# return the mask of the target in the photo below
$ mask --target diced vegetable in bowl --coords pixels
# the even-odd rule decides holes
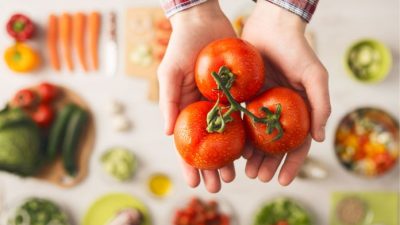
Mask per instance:
[[[12,210],[8,217],[7,225],[70,225],[69,219],[64,211],[55,203],[47,199],[33,197],[26,200],[20,205],[13,209]]]

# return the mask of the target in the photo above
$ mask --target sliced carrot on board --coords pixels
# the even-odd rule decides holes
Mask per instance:
[[[93,67],[94,70],[98,70],[99,66],[98,53],[98,46],[100,33],[101,21],[101,14],[98,12],[92,12],[89,16],[89,22],[88,20],[89,26],[89,50],[92,63]]]
[[[67,68],[71,71],[73,71],[74,67],[72,57],[72,28],[72,20],[71,15],[67,13],[63,13],[60,18],[59,21],[59,32],[62,49],[63,53],[63,57],[66,62]]]
[[[82,13],[75,13],[73,17],[73,38],[75,50],[77,54],[78,58],[79,61],[84,71],[88,71],[88,68],[86,60],[85,38],[86,36],[86,15]]]
[[[56,15],[51,14],[48,19],[47,43],[47,48],[49,53],[49,57],[51,65],[54,70],[59,71],[60,69],[60,62],[58,50],[58,19]]]

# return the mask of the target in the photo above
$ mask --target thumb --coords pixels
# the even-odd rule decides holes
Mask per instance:
[[[158,78],[159,82],[159,106],[164,118],[164,130],[167,135],[172,135],[174,130],[174,126],[179,112],[180,96],[181,90],[182,77],[179,72],[179,71],[176,67],[168,65],[162,63],[159,67],[157,73]]]
[[[328,72],[319,62],[308,67],[304,73],[302,79],[302,83],[306,89],[307,97],[310,103],[311,108],[312,124],[311,134],[314,140],[322,142],[325,138],[325,128],[326,124],[331,112],[331,109],[328,86]]]

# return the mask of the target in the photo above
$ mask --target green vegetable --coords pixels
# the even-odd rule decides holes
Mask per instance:
[[[46,152],[48,160],[53,160],[55,157],[59,148],[61,147],[62,141],[66,132],[67,126],[73,112],[79,107],[72,103],[71,103],[67,105],[57,114],[57,115],[56,119],[51,128],[49,135],[49,139]]]
[[[362,80],[367,80],[373,78],[374,75],[379,72],[382,65],[381,56],[379,52],[372,45],[365,43],[359,45],[354,47],[351,51],[349,55],[348,63],[351,69],[356,76],[358,78]]]
[[[14,216],[9,219],[9,225],[48,225],[52,224],[63,225],[69,225],[68,219],[65,213],[61,211],[61,209],[54,203],[46,199],[34,198],[29,199],[18,208],[17,208]]]
[[[101,160],[104,170],[110,175],[114,178],[119,181],[125,181],[129,179],[133,176],[137,164],[135,157],[132,152],[127,149],[118,147],[115,147],[110,149],[102,155]]]
[[[20,109],[11,109],[7,108],[0,112],[0,170],[4,170],[24,176],[28,176],[35,173],[40,165],[41,157],[41,138],[39,130],[31,119]]]
[[[307,212],[302,208],[294,202],[286,198],[279,198],[270,203],[263,206],[257,214],[255,218],[254,225],[274,225],[280,221],[284,220],[288,222],[288,224],[292,225],[312,225],[311,220]]]
[[[77,166],[76,153],[78,149],[79,142],[86,126],[88,121],[88,113],[81,108],[77,107],[72,113],[69,120],[66,130],[64,141],[62,145],[62,151],[64,168],[70,176],[75,176],[78,170]]]

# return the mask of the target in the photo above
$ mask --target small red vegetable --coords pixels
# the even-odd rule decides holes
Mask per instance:
[[[53,101],[57,96],[59,91],[57,87],[55,85],[48,83],[44,82],[39,85],[37,91],[38,91],[41,102],[42,103],[49,103]]]
[[[43,128],[47,128],[52,123],[54,116],[54,112],[50,105],[44,104],[42,104],[38,106],[38,108],[31,114],[32,118],[36,123],[39,127]]]
[[[14,97],[13,100],[13,105],[17,107],[21,107],[26,108],[33,106],[36,100],[36,96],[34,92],[31,90],[27,89],[23,89],[19,91],[18,91]]]
[[[30,39],[34,34],[35,30],[35,26],[31,20],[26,16],[22,14],[14,14],[9,20],[7,24],[7,31],[11,37],[12,37],[17,41],[21,42]]]
[[[214,107],[214,103],[206,101],[200,101],[191,104],[181,111],[176,122],[174,132],[174,138],[176,147],[182,158],[191,166],[200,169],[218,169],[231,163],[240,157],[245,144],[245,132],[243,122],[238,112],[231,114],[233,120],[226,124],[226,129],[222,132],[209,133],[207,130],[207,121],[206,123],[208,112]],[[226,113],[225,109],[222,113]]]
[[[230,92],[234,99],[240,103],[252,99],[263,86],[265,79],[265,72],[264,63],[262,57],[255,47],[243,40],[238,38],[227,38],[214,41],[201,50],[197,58],[195,68],[195,80],[198,88],[203,96],[212,101],[216,101],[222,93],[221,91],[217,91],[217,84],[212,75],[214,72],[219,74],[221,78],[234,81],[231,85]],[[221,103],[227,103],[228,101],[225,95],[220,96]]]
[[[275,120],[268,128],[277,128],[276,124],[282,127],[282,133],[277,129],[273,129],[268,132],[266,124],[258,123],[254,123],[252,119],[246,115],[244,117],[247,135],[252,144],[259,150],[269,154],[280,154],[288,152],[297,148],[302,144],[303,144],[309,134],[310,124],[310,117],[307,106],[302,97],[294,91],[288,88],[280,87],[277,87],[270,89],[248,103],[246,107],[251,113],[260,118],[266,117]],[[276,139],[279,135],[283,135],[280,138]]]

